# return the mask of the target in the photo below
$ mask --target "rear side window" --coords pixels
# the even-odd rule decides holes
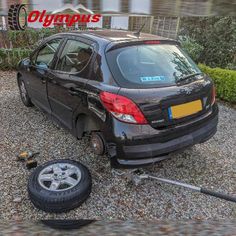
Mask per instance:
[[[127,87],[135,87],[135,85],[138,87],[159,87],[163,86],[174,85],[180,77],[195,73],[199,73],[201,72],[196,65],[180,48],[175,45],[160,44],[156,45],[139,45],[126,47],[114,50],[115,51],[108,52],[107,57],[108,63],[113,74],[118,84]]]
[[[45,64],[49,67],[50,67],[53,61],[54,57],[55,54],[60,44],[61,40],[62,39],[55,39],[57,40],[53,40],[45,44],[45,46],[41,49],[39,50],[36,58],[34,62],[36,65],[40,65]],[[33,59],[34,61],[34,57],[33,55]]]
[[[91,46],[76,40],[68,40],[59,59],[56,69],[57,70],[61,71],[74,73],[82,71],[88,64],[92,55],[93,51],[92,47]]]

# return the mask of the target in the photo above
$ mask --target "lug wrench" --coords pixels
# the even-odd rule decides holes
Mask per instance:
[[[234,196],[222,193],[217,192],[204,188],[203,188],[188,184],[173,180],[162,178],[161,178],[147,174],[143,174],[137,175],[139,174],[134,174],[132,177],[132,181],[136,186],[140,184],[142,180],[149,179],[157,180],[157,181],[165,183],[179,186],[198,192],[208,195],[218,198],[223,199],[227,201],[236,202],[236,196]]]

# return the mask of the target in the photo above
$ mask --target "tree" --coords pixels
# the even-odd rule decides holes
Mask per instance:
[[[223,68],[236,66],[236,17],[189,17],[187,18],[181,18],[180,36],[188,37],[194,40],[195,42],[203,47],[201,54],[199,57],[198,62],[200,62],[208,65],[214,67],[218,66]]]

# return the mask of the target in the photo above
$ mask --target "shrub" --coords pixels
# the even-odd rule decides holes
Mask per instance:
[[[236,71],[232,70],[223,69],[219,68],[211,68],[205,65],[201,64],[199,66],[202,71],[211,77],[214,81],[216,86],[217,96],[219,98],[223,100],[228,101],[232,103],[236,103]]]
[[[194,40],[188,37],[180,37],[180,41],[183,48],[190,56],[194,61],[198,63],[199,61],[199,59],[203,50],[204,50],[204,47],[199,44]]]
[[[213,67],[228,68],[226,67],[234,68],[236,65],[236,17],[181,17],[181,23],[179,35],[189,37],[203,47],[203,50],[199,58],[199,62]]]
[[[57,31],[57,30],[53,28],[54,29],[48,28],[45,28],[41,29],[28,29],[24,31],[9,31],[8,35],[8,39],[12,42],[12,47],[15,48],[34,48],[37,44],[37,42],[58,32]]]
[[[29,48],[31,49],[36,47],[37,45],[37,43],[50,36],[57,33],[70,31],[70,28],[56,27],[54,28],[49,28],[35,29],[29,28],[23,31],[9,31],[7,37],[8,41],[10,41],[13,48]]]
[[[29,49],[13,48],[15,49],[0,49],[0,70],[9,70],[16,69],[19,61],[24,58],[28,57],[30,54],[31,50]]]

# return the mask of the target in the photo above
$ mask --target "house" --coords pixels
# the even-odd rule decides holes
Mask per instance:
[[[203,16],[210,15],[212,7],[212,0],[174,0],[170,1],[162,0],[55,0],[51,1],[39,0],[30,0],[33,9],[52,11],[62,7],[66,4],[71,4],[74,6],[81,4],[96,13],[101,13],[103,16],[101,20],[97,23],[88,23],[86,27],[107,28],[137,30],[145,23],[144,31],[168,37],[175,38],[177,34],[179,25],[179,20],[178,16],[183,15],[198,15]],[[43,27],[38,23],[30,26],[37,27]]]
[[[178,16],[182,15],[186,15],[190,16],[194,15],[198,15],[202,16],[211,15],[212,12],[213,0],[174,0],[170,1],[162,0],[52,0],[48,1],[44,0],[21,0],[21,2],[29,4],[29,10],[47,10],[48,12],[52,12],[57,9],[63,8],[67,4],[77,6],[81,4],[96,13],[102,14],[102,19],[96,23],[89,23],[83,27],[110,28],[136,30],[140,28],[145,23],[143,31],[161,35],[167,37],[175,38],[178,32],[179,20]],[[12,0],[0,0],[0,27],[5,30],[7,23],[7,13],[10,5],[19,2]],[[37,28],[41,28],[42,24],[37,22],[29,24],[30,27]]]

